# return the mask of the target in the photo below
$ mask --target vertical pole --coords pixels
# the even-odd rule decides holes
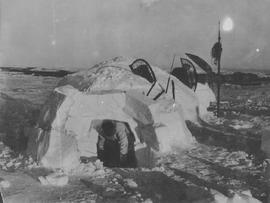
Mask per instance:
[[[218,56],[218,71],[217,76],[218,74],[217,89],[217,117],[220,117],[220,85],[221,87],[220,81],[221,83],[220,79],[221,81],[220,72],[220,66],[221,54],[219,58]],[[220,28],[220,20],[218,23],[218,42],[220,45],[221,41]]]
[[[172,88],[172,92],[174,102],[175,100],[175,85],[173,80],[171,80]]]
[[[167,93],[169,86],[171,73],[173,68],[175,57],[177,55],[174,54],[173,60],[171,66],[169,74],[169,76],[166,87],[165,93]]]

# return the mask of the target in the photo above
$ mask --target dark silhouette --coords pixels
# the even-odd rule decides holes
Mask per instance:
[[[135,137],[131,131],[128,127],[126,123],[110,120],[104,120],[101,125],[97,130],[99,134],[97,146],[97,150],[98,158],[103,161],[105,166],[110,167],[136,167],[137,165],[134,148]]]

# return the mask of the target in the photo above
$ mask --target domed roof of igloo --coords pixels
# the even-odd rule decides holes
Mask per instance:
[[[82,92],[91,94],[117,92],[117,91],[138,90],[139,93],[146,94],[148,92],[152,85],[144,78],[138,75],[134,74],[131,70],[129,66],[136,59],[131,57],[122,57],[120,56],[97,64],[92,67],[67,76],[58,83],[58,87],[69,85]],[[189,120],[197,122],[198,117],[199,101],[195,93],[175,77],[171,75],[171,80],[173,80],[175,85],[175,101],[182,106],[183,114],[185,120]],[[155,66],[151,66],[156,76],[157,81],[157,85],[152,89],[151,94],[148,98],[153,98],[162,91],[162,87],[164,90],[166,87],[169,74],[165,71]],[[172,98],[172,94],[171,85],[169,85],[170,89],[166,95],[167,98]]]
[[[131,72],[129,65],[135,59],[131,58],[117,57],[116,58],[102,62],[88,69],[80,71],[76,73],[67,76],[59,82],[58,86],[70,85],[82,92],[90,92],[88,93],[101,91],[103,92],[117,90],[123,91],[131,89],[143,89],[146,87],[150,87],[151,84],[145,79]]]

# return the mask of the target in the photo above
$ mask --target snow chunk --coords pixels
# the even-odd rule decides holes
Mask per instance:
[[[229,125],[231,127],[237,130],[240,129],[249,129],[253,127],[255,125],[251,122],[248,121],[236,120],[237,119],[233,120],[233,124]]]
[[[42,177],[44,176],[39,176],[38,178],[42,185],[47,186],[45,185],[49,185],[49,183],[46,178]]]
[[[95,165],[93,163],[89,162],[90,163],[84,164],[82,163],[74,169],[69,172],[71,174],[77,174],[90,175],[91,176],[94,172],[96,169]]]
[[[221,193],[215,190],[211,189],[210,190],[210,191],[214,198],[215,202],[216,203],[227,203],[228,201],[228,197],[227,197]]]
[[[149,198],[145,200],[141,203],[153,203],[153,201]]]
[[[235,193],[235,195],[231,198],[228,199],[227,203],[260,203],[262,202],[254,198],[253,197],[243,193]]]
[[[114,198],[120,195],[121,193],[121,192],[114,188],[108,187],[107,187],[105,191],[102,192],[102,196],[108,198]]]
[[[124,179],[124,181],[127,185],[128,187],[133,188],[137,188],[138,186],[136,182],[132,179]]]
[[[56,174],[51,174],[47,176],[46,177],[46,178],[51,185],[58,186],[63,186],[67,184],[68,182],[68,177],[67,175],[63,175],[62,173],[62,175]]]
[[[102,162],[98,159],[97,159],[94,164],[97,170],[102,169],[103,169],[103,162]]]
[[[248,191],[243,191],[240,193],[236,193],[232,196],[234,197],[229,198],[219,192],[215,190],[211,189],[211,193],[214,197],[216,203],[261,203],[260,201],[252,197],[251,193],[248,189]]]
[[[3,189],[9,188],[11,184],[10,183],[9,181],[5,180],[1,180],[0,183],[0,187],[5,188]]]
[[[64,174],[58,173],[52,173],[45,177],[45,178],[41,176],[37,178],[40,180],[40,181],[42,185],[46,185],[59,186],[63,186],[68,184],[68,176]]]

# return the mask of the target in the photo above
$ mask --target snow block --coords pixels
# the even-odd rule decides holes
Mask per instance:
[[[211,113],[207,111],[207,109],[209,106],[210,102],[216,102],[216,98],[214,93],[210,87],[206,84],[198,83],[197,86],[195,93],[196,94],[199,101],[199,112],[200,118],[204,119],[206,117]]]

